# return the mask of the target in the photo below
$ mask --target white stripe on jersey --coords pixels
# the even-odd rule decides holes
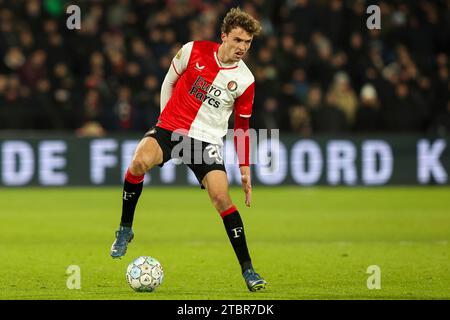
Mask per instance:
[[[212,106],[206,101],[203,102],[194,120],[191,125],[188,135],[193,138],[210,143],[216,144],[221,146],[223,144],[222,139],[227,133],[229,118],[233,110],[235,99],[241,95],[254,81],[254,77],[243,61],[240,60],[237,68],[231,69],[221,69],[218,73],[212,84],[213,87],[219,89],[222,93],[217,97],[220,102],[220,107],[216,108]],[[226,87],[230,81],[236,82],[237,86],[236,91],[231,91]],[[249,117],[252,115],[243,115],[243,117]],[[208,95],[215,97],[213,93]]]

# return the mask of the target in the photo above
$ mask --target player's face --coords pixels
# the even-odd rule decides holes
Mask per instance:
[[[222,34],[221,36],[223,44],[225,58],[226,56],[230,62],[238,62],[246,53],[250,48],[253,37],[240,27],[233,28],[228,34]]]

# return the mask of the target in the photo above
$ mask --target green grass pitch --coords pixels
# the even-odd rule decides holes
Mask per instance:
[[[116,260],[110,259],[109,252],[120,217],[121,187],[113,188],[60,188],[2,189],[0,193],[0,299],[222,299],[229,300],[252,299],[450,299],[450,189],[445,187],[379,188],[312,188],[290,187],[274,188],[254,187],[252,208],[245,208],[243,192],[238,188],[232,188],[231,195],[243,218],[250,250],[255,268],[268,282],[267,290],[253,293],[247,291],[235,256],[220,218],[211,205],[206,192],[196,188],[145,187],[135,217],[135,237],[124,259]],[[165,270],[165,282],[154,293],[135,293],[129,288],[125,278],[126,267],[135,257],[149,255],[159,259]],[[65,273],[69,265],[78,265],[81,269],[81,290],[70,290],[65,286],[69,275]],[[369,290],[367,286],[367,268],[372,265],[379,266],[381,273],[381,288]]]

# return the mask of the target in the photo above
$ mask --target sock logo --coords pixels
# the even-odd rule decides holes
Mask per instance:
[[[135,192],[128,192],[124,191],[123,194],[123,200],[129,200],[134,194],[135,196]]]
[[[240,233],[242,232],[243,227],[236,227],[238,228],[231,229],[234,233],[234,234],[233,238],[238,238],[240,237]]]

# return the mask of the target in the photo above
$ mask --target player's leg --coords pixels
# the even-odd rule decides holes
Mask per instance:
[[[123,189],[122,206],[122,215],[119,229],[116,233],[116,239],[111,248],[111,256],[114,258],[122,257],[126,252],[128,243],[133,239],[134,235],[132,229],[133,220],[136,206],[139,198],[142,192],[145,173],[153,167],[163,162],[163,152],[157,141],[154,137],[147,136],[141,140],[137,147],[125,176]]]
[[[143,182],[145,173],[155,166],[163,162],[163,153],[156,139],[152,137],[146,137],[141,140],[136,149],[125,176],[123,192],[123,201],[121,222],[121,226],[130,227],[132,226],[135,208],[143,188]]]
[[[267,282],[254,271],[248,249],[244,229],[243,222],[237,209],[233,204],[229,194],[227,176],[225,171],[218,170],[214,170],[207,173],[202,181],[202,183],[205,187],[214,206],[222,218],[228,236],[241,266],[241,270],[249,290],[254,291],[264,288]]]
[[[229,194],[227,177],[226,172],[218,170],[208,172],[203,180],[203,184],[207,190],[212,203],[220,215],[222,219],[227,233],[234,250],[241,266],[242,271],[252,267],[251,260],[248,249],[245,236],[243,224],[242,220],[238,211],[233,204]]]

